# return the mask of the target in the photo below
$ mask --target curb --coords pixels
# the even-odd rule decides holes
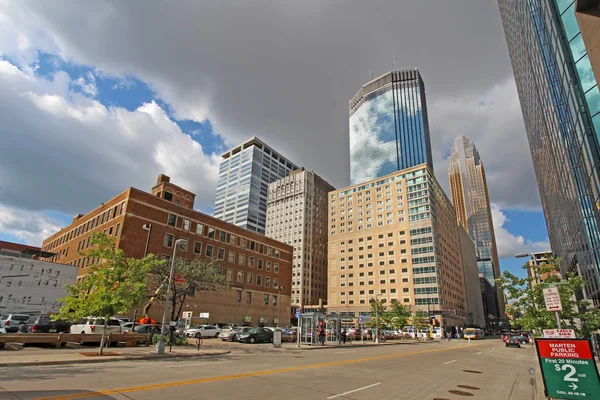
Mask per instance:
[[[12,363],[0,363],[0,367],[13,367],[36,366],[45,366],[79,364],[107,363],[112,362],[146,360],[165,360],[187,358],[192,358],[218,356],[231,353],[231,351],[213,351],[209,353],[195,354],[181,354],[158,356],[153,354],[149,355],[133,356],[127,356],[123,357],[119,356],[112,356],[115,358],[89,358],[69,360],[43,361],[20,362]]]
[[[355,344],[332,346],[322,346],[316,345],[314,346],[304,345],[301,347],[286,347],[286,350],[323,350],[336,349],[353,348],[376,347],[392,346],[405,345],[411,345],[431,343],[440,343],[432,341],[433,342],[409,342],[387,343],[381,343],[377,344],[375,343]]]

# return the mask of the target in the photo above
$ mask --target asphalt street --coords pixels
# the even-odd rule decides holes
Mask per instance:
[[[128,361],[100,364],[0,368],[0,400],[61,399],[133,399],[138,400],[243,398],[248,399],[262,399],[283,398],[287,400],[334,399],[408,399],[431,400],[474,398],[485,399],[533,400],[534,389],[530,369],[537,367],[532,347],[506,348],[498,338],[469,343],[460,341],[360,348],[341,348],[317,350],[301,350],[290,347],[275,349],[269,345],[249,345],[232,349],[232,353],[222,356],[190,360]]]

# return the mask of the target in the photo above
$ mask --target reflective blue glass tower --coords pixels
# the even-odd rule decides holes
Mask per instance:
[[[583,277],[586,283],[583,295],[600,307],[600,173],[600,149],[598,137],[600,126],[600,95],[575,15],[579,3],[574,0],[498,0],[528,138],[552,250],[555,256],[562,259],[561,272],[571,271]]]
[[[352,185],[387,175],[396,171],[426,163],[433,169],[424,84],[417,69],[390,72],[364,85],[361,89],[349,102],[350,168]]]

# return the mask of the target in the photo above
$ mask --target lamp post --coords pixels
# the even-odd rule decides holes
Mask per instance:
[[[375,297],[376,306],[375,308],[376,314],[376,318],[375,325],[376,323],[375,330],[375,336],[376,334],[375,343],[378,344],[379,342],[378,319],[378,297],[382,294],[376,294]]]
[[[165,344],[164,340],[166,319],[169,306],[169,299],[173,277],[173,273],[174,269],[176,252],[178,244],[188,241],[185,239],[177,239],[174,244],[170,270],[168,283],[166,296],[165,299],[165,303],[162,320],[161,331],[159,341],[156,346],[156,354],[164,354],[165,350]]]
[[[280,316],[281,300],[282,302],[281,295],[281,291],[285,288],[282,286],[278,286],[278,314],[277,323],[277,327],[279,327],[280,321]]]
[[[152,225],[150,224],[144,224],[142,227],[143,229],[148,231],[147,237],[144,254],[144,259],[148,254],[148,253],[150,238],[152,229]],[[131,327],[131,332],[136,332],[134,331],[137,315],[137,307],[134,311],[132,329]]]

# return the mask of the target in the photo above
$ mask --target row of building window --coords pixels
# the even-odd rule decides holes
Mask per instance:
[[[271,305],[276,308],[278,301],[278,296],[276,295],[263,294],[263,304],[265,305],[269,305],[269,302],[270,296],[272,300]],[[252,304],[252,292],[247,291],[246,294],[246,298],[245,302],[248,304]],[[236,302],[241,303],[242,299],[242,291],[240,290],[236,290]]]

